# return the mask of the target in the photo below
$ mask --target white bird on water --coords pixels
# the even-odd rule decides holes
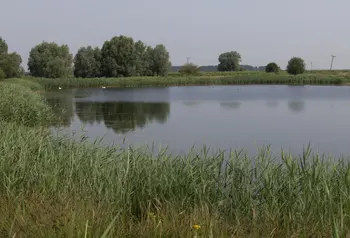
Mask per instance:
[[[57,88],[60,90],[63,88],[59,87]]]
[[[101,87],[104,89],[107,87],[103,86]]]

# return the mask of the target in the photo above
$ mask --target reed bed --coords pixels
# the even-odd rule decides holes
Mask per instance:
[[[0,119],[9,122],[14,122],[28,126],[43,125],[48,125],[52,118],[51,108],[46,104],[44,99],[38,94],[34,92],[29,88],[15,83],[0,83],[0,94],[2,98],[0,101]],[[29,85],[34,83],[24,83],[24,85]]]
[[[344,75],[334,75],[312,74],[308,74],[296,76],[292,76],[285,74],[271,74],[263,73],[265,74],[249,75],[223,76],[177,77],[144,77],[122,78],[95,78],[83,79],[79,78],[57,79],[33,78],[28,78],[28,80],[41,84],[46,90],[61,88],[80,88],[103,87],[154,87],[177,86],[204,85],[241,85],[264,84],[268,84],[305,85],[340,85],[348,83],[350,80],[350,76]]]
[[[222,152],[212,155],[204,147],[202,151],[192,151],[182,156],[172,156],[161,150],[156,157],[142,148],[136,149],[132,148],[122,149],[117,146],[103,147],[85,142],[84,135],[78,143],[64,137],[54,138],[46,129],[22,127],[17,124],[0,122],[0,136],[3,142],[0,146],[0,169],[1,211],[0,230],[4,236],[56,236],[99,237],[110,227],[107,237],[141,236],[190,237],[199,232],[205,237],[250,236],[323,236],[328,237],[332,235],[344,236],[349,233],[350,195],[350,167],[347,159],[324,158],[314,154],[307,147],[298,158],[282,153],[275,158],[267,148],[261,149],[255,157],[249,157],[240,151]],[[193,230],[192,225],[200,225],[200,230]]]

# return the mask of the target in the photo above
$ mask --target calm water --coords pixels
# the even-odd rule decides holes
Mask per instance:
[[[278,153],[283,148],[294,153],[300,153],[304,145],[311,143],[313,151],[338,155],[350,155],[350,87],[322,86],[200,86],[193,87],[144,88],[130,89],[83,89],[63,90],[51,93],[47,97],[49,102],[55,109],[57,116],[64,114],[64,133],[76,132],[80,135],[83,124],[86,136],[93,140],[104,136],[103,143],[121,143],[126,138],[126,144],[141,145],[147,144],[168,145],[171,152],[187,152],[193,145],[199,147],[205,144],[214,149],[242,148],[255,152],[257,148],[271,144],[271,148]]]

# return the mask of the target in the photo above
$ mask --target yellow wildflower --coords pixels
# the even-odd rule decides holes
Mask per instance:
[[[193,225],[193,229],[198,230],[202,227],[201,226],[196,224],[197,225]]]

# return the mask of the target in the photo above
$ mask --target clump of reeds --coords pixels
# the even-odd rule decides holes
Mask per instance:
[[[187,237],[193,233],[192,225],[199,224],[202,234],[212,234],[216,237],[233,235],[242,236],[250,235],[265,236],[272,234],[279,236],[303,236],[307,235],[328,236],[333,232],[340,235],[347,234],[350,210],[350,166],[346,159],[322,158],[306,149],[299,158],[283,153],[275,158],[267,148],[259,151],[254,158],[238,151],[217,153],[212,155],[206,150],[190,152],[186,155],[172,156],[162,150],[155,156],[143,149],[122,149],[117,146],[102,147],[97,144],[87,144],[83,135],[80,142],[61,137],[54,137],[41,128],[28,128],[9,123],[0,123],[0,136],[5,143],[0,144],[0,166],[1,214],[0,229],[12,235],[16,233],[38,235],[38,234],[81,236],[86,232],[92,237],[101,236],[110,224],[109,236],[113,237],[126,235],[173,236]]]

